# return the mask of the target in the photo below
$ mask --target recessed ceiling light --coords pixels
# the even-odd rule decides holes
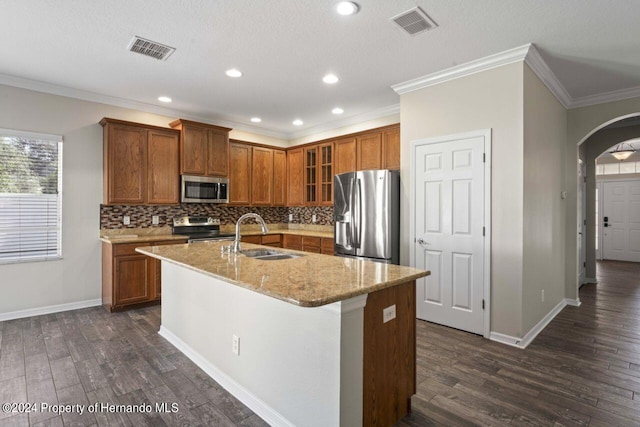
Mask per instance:
[[[294,126],[299,126],[303,125],[303,121],[299,119],[297,119],[292,122]]]
[[[348,1],[340,1],[336,6],[336,10],[338,14],[346,16],[351,15],[352,15],[358,12],[358,6],[356,3]]]
[[[169,97],[165,96],[162,96],[158,97],[159,102],[168,103],[172,102],[172,99]]]
[[[235,78],[240,77],[244,74],[242,72],[236,69],[230,69],[226,71],[226,75],[230,77],[234,77]]]
[[[257,117],[250,118],[251,122],[256,123],[260,123],[262,121],[261,118]]]
[[[328,74],[323,77],[323,82],[324,82],[328,84],[334,84],[338,82],[339,80],[337,76],[333,74]]]
[[[338,115],[343,113],[345,111],[341,108],[337,107],[332,109],[332,113]]]

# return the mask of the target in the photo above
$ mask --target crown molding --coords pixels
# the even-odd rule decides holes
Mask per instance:
[[[566,109],[570,108],[573,102],[571,95],[567,92],[565,88],[544,60],[533,44],[530,44],[528,51],[524,59],[525,62],[530,68],[557,99]]]
[[[288,137],[291,140],[319,133],[357,124],[376,119],[400,113],[400,103],[392,105],[353,116],[319,125],[289,134]]]
[[[509,64],[517,62],[523,61],[530,50],[531,44],[522,46],[459,65],[434,73],[391,86],[394,91],[400,95],[463,77]]]
[[[230,127],[230,128],[288,140],[289,134],[253,126],[218,117],[206,117],[193,114],[179,110],[102,94],[39,81],[4,74],[0,74],[0,84],[76,99],[93,102],[150,113],[176,118],[181,118],[219,126]]]
[[[640,97],[640,86],[631,88],[619,90],[581,97],[572,99],[571,108],[576,108],[611,102],[619,101],[636,97]]]

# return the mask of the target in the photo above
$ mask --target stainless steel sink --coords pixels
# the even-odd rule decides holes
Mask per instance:
[[[291,254],[277,251],[273,250],[263,249],[247,249],[240,252],[244,255],[251,258],[263,260],[279,260],[297,258],[303,256],[299,254]]]

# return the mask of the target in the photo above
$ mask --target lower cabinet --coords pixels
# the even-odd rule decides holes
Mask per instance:
[[[161,241],[138,243],[102,243],[102,296],[103,304],[112,312],[142,305],[148,305],[161,302],[161,261],[135,252],[135,248],[145,246],[153,246],[186,243],[186,241]]]
[[[281,240],[282,234],[268,234],[266,235],[257,235],[243,236],[241,240],[243,242],[275,247],[282,247]]]

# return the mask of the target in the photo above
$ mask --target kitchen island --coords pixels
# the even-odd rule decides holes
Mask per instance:
[[[161,334],[218,382],[270,424],[286,426],[390,425],[406,414],[415,390],[415,280],[430,273],[411,268],[352,259],[283,250],[278,251],[303,255],[297,258],[269,261],[221,252],[222,242],[201,243],[138,248],[138,252],[162,260],[162,286],[163,292]],[[243,249],[266,248],[258,245],[243,244]]]

